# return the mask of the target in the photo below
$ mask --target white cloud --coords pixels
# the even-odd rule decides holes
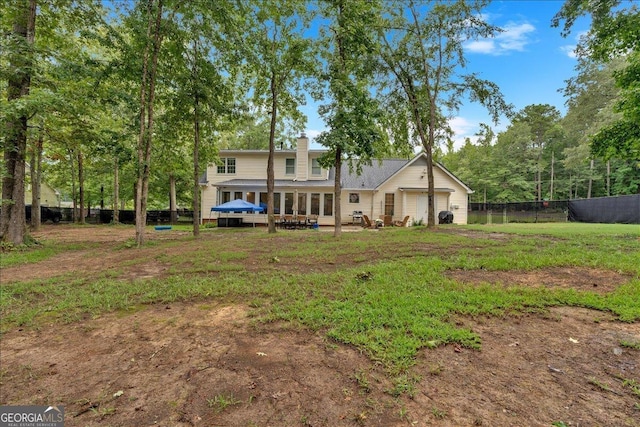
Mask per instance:
[[[495,56],[508,54],[513,51],[524,51],[527,45],[533,43],[531,36],[536,30],[534,26],[528,23],[517,24],[510,22],[503,27],[503,32],[499,33],[493,38],[488,38],[471,41],[465,44],[465,48],[470,52],[484,54],[495,55]]]
[[[526,45],[531,43],[529,34],[535,32],[535,27],[528,23],[519,24],[509,23],[503,28],[505,31],[499,34],[496,38],[499,42],[501,48],[506,51],[516,50],[517,51],[523,51]]]
[[[575,45],[563,45],[565,46],[560,46],[560,51],[567,55],[570,58],[575,59],[577,56],[576,50],[577,46]]]
[[[476,129],[477,127],[477,123],[473,123],[466,119],[458,116],[459,117],[454,117],[450,119],[448,123],[451,129],[457,134],[466,134]]]
[[[470,52],[486,54],[490,54],[494,52],[496,48],[495,42],[492,40],[479,40],[475,41],[472,41],[466,44],[465,43],[465,48]]]
[[[474,144],[478,138],[475,134],[479,128],[478,123],[472,122],[462,117],[458,117],[451,118],[448,123],[454,134],[453,138],[454,142],[454,149],[457,150],[461,148],[465,143],[466,138],[469,138]]]

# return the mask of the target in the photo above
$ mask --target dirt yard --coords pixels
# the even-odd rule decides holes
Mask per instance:
[[[640,351],[621,347],[621,340],[640,342],[640,323],[620,323],[604,312],[575,308],[554,308],[544,315],[528,314],[505,318],[484,317],[455,319],[481,336],[483,350],[475,351],[452,345],[422,350],[414,374],[422,378],[412,396],[395,397],[387,392],[393,387],[380,367],[352,347],[334,343],[319,333],[293,329],[283,324],[257,325],[251,321],[249,307],[220,305],[214,301],[152,306],[132,314],[112,314],[71,324],[12,330],[2,336],[0,344],[0,404],[64,404],[67,426],[539,426],[640,426],[640,398],[632,389],[640,390]],[[86,275],[118,265],[118,259],[106,250],[131,238],[132,232],[95,227],[46,226],[36,237],[70,242],[101,241],[101,248],[80,250],[26,267],[13,267],[2,270],[2,282],[42,278],[63,271]],[[500,285],[507,280],[523,285],[539,284],[609,292],[626,279],[611,272],[586,269],[557,269],[526,274],[510,272],[508,277],[484,271],[451,272],[451,276],[468,283],[490,282]],[[158,268],[131,270],[131,277],[156,277],[164,273]],[[169,238],[173,235],[154,234],[151,238]]]

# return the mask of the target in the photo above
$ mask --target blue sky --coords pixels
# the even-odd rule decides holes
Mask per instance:
[[[564,88],[564,81],[575,75],[576,60],[573,53],[579,35],[588,29],[588,20],[578,20],[572,30],[572,34],[565,38],[560,36],[561,28],[551,28],[551,20],[561,7],[564,1],[546,0],[508,0],[504,1],[494,1],[484,10],[485,19],[490,23],[505,29],[496,38],[479,40],[466,43],[465,51],[468,62],[466,72],[476,72],[482,78],[495,82],[499,86],[507,101],[515,106],[517,111],[531,104],[551,104],[565,114],[564,96],[558,90]],[[488,115],[482,106],[469,103],[465,103],[457,114],[451,119],[450,124],[455,132],[456,148],[461,147],[466,136],[475,141],[474,133],[479,129],[480,122],[490,124],[497,131],[505,130],[509,123],[504,117],[497,126],[492,124]],[[309,104],[302,109],[308,117],[307,134],[312,138],[326,128],[317,113],[317,105]],[[322,147],[312,142],[313,149]]]

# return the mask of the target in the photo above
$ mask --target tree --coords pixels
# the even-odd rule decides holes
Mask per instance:
[[[213,138],[214,134],[227,128],[236,112],[234,102],[236,98],[234,77],[237,73],[237,62],[230,58],[228,53],[233,51],[233,41],[238,40],[239,36],[235,19],[241,14],[228,3],[221,3],[212,8],[209,2],[192,2],[189,9],[180,14],[176,21],[176,27],[166,47],[171,53],[171,89],[167,94],[167,119],[165,123],[169,139],[164,145],[164,150],[172,154],[165,158],[166,164],[175,165],[182,162],[182,167],[178,167],[169,172],[171,184],[171,206],[175,206],[175,170],[187,170],[184,152],[192,151],[192,199],[194,236],[199,236],[200,214],[200,164],[213,159]],[[187,138],[193,142],[186,143]]]
[[[269,141],[269,153],[267,167],[267,212],[269,233],[276,233],[274,210],[274,158],[276,131],[280,120],[289,119],[294,129],[301,129],[305,118],[298,110],[298,106],[303,103],[301,80],[312,74],[314,64],[311,41],[304,36],[303,32],[307,24],[307,3],[301,0],[292,0],[284,2],[274,2],[270,0],[255,0],[247,5],[246,12],[251,21],[245,24],[248,30],[245,45],[249,46],[247,64],[253,80],[253,103],[268,112],[270,116]]]
[[[465,143],[458,151],[454,151],[452,146],[442,158],[442,163],[465,183],[476,191],[470,195],[470,201],[482,203],[486,203],[490,200],[495,200],[498,185],[494,180],[495,177],[493,173],[497,165],[493,158],[496,154],[493,145],[497,136],[491,127],[481,122],[480,129],[476,134],[478,138],[474,145],[468,137]]]
[[[237,120],[234,120],[234,125],[231,129],[220,132],[217,145],[221,149],[254,150],[268,150],[269,146],[270,124],[270,116],[263,114],[263,110],[256,108],[250,108],[246,111],[240,112]],[[275,136],[275,146],[285,149],[293,147],[295,143],[295,138],[287,136],[285,127],[283,123],[279,122],[276,129]]]
[[[25,243],[26,228],[25,217],[24,191],[25,173],[25,159],[27,136],[27,124],[29,112],[19,106],[19,104],[29,93],[34,62],[33,43],[34,45],[36,17],[36,0],[20,1],[13,12],[13,25],[9,43],[13,45],[9,52],[9,65],[10,69],[8,77],[7,101],[18,105],[7,119],[5,141],[3,149],[4,153],[4,164],[6,171],[2,178],[2,210],[0,214],[0,240],[17,245]]]
[[[568,199],[576,196],[577,186],[588,180],[592,182],[597,177],[607,176],[605,191],[601,195],[612,195],[610,165],[612,159],[608,159],[606,164],[599,162],[593,162],[594,158],[590,147],[593,135],[603,128],[613,123],[619,119],[620,115],[613,110],[620,97],[620,91],[615,82],[614,73],[626,67],[626,62],[623,58],[615,59],[608,63],[604,64],[595,61],[587,57],[580,57],[576,67],[577,75],[566,81],[567,85],[564,90],[567,101],[568,110],[561,123],[566,135],[566,145],[562,152],[561,162],[571,177],[570,186],[576,189],[568,192]],[[605,171],[601,166],[608,166]],[[595,165],[596,171],[591,167]]]
[[[552,146],[555,141],[562,138],[562,130],[559,125],[561,116],[559,111],[553,106],[546,104],[536,104],[527,106],[513,116],[512,123],[522,123],[527,124],[530,131],[530,145],[526,148],[532,155],[535,160],[535,164],[536,200],[541,201],[543,198],[543,185],[542,174],[546,163],[544,159],[545,152],[549,151],[553,152]]]
[[[136,204],[136,244],[139,248],[144,242],[144,234],[146,222],[147,204],[151,157],[153,141],[154,111],[155,92],[158,62],[163,36],[163,0],[146,0],[146,9],[143,14],[147,21],[146,36],[144,40],[144,49],[142,55],[142,72],[140,88],[140,129],[137,147],[137,167]]]
[[[328,152],[320,160],[323,167],[335,167],[334,188],[335,227],[334,236],[339,236],[341,232],[341,169],[344,157],[348,160],[350,169],[359,170],[362,163],[370,163],[370,159],[380,152],[386,138],[382,130],[381,109],[371,94],[374,71],[371,65],[375,63],[373,56],[375,35],[372,30],[379,12],[377,3],[364,0],[327,0],[320,5],[325,16],[331,22],[324,34],[323,55],[328,68],[323,74],[322,79],[327,85],[327,95],[331,102],[320,107],[319,111],[329,129],[317,137],[317,142],[328,148]]]
[[[632,159],[640,168],[640,93],[638,89],[640,85],[640,12],[637,5],[630,2],[623,3],[619,0],[587,1],[580,0],[567,0],[552,21],[552,25],[557,27],[564,20],[562,35],[567,37],[577,18],[588,14],[591,18],[591,27],[587,37],[582,38],[579,53],[583,57],[588,57],[597,62],[606,63],[624,56],[629,64],[626,68],[615,73],[616,83],[621,90],[621,98],[615,109],[623,116],[613,123],[603,127],[593,136],[591,147],[593,154],[609,159],[615,156]]]
[[[459,73],[466,65],[462,44],[467,40],[494,35],[499,30],[482,20],[482,8],[489,2],[483,1],[472,2],[460,1],[455,2],[439,1],[425,5],[414,0],[388,2],[386,29],[380,32],[380,55],[387,72],[392,78],[392,85],[389,89],[389,98],[395,99],[394,106],[401,105],[397,98],[403,99],[407,109],[398,111],[408,114],[411,125],[407,137],[419,140],[427,157],[428,195],[428,227],[435,227],[435,196],[433,166],[433,154],[438,134],[446,128],[446,113],[456,111],[466,94],[472,102],[479,102],[487,108],[496,123],[501,113],[509,112],[510,108],[504,101],[498,87],[492,82],[480,79],[477,75]]]

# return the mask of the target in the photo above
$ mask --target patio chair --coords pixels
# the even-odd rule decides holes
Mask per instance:
[[[406,215],[402,221],[395,221],[394,225],[400,227],[406,227],[408,221],[410,217],[410,216]]]
[[[295,219],[296,227],[294,227],[298,229],[302,229],[306,228],[307,223],[307,219],[306,215],[297,215],[297,217]]]
[[[373,228],[373,225],[370,220],[368,216],[366,215],[362,215],[363,223],[363,228]]]
[[[284,215],[282,218],[282,224],[283,228],[288,229],[295,228],[295,223],[294,223],[292,215]]]
[[[384,227],[388,227],[393,225],[392,216],[390,215],[380,215],[380,219],[382,220],[383,224]]]

